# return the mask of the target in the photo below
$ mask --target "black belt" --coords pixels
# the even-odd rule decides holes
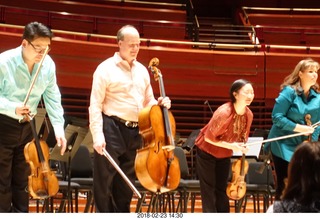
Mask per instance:
[[[111,118],[122,123],[127,127],[131,128],[135,128],[138,127],[138,122],[136,122],[124,120],[116,116],[110,116],[110,118]]]

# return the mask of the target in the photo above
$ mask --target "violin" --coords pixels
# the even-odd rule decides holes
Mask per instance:
[[[52,172],[49,165],[49,148],[45,141],[39,139],[37,135],[34,123],[30,120],[30,124],[33,132],[34,138],[31,142],[27,143],[24,148],[24,155],[27,163],[29,163],[31,169],[31,173],[28,177],[28,190],[33,199],[44,199],[53,196],[58,193],[59,187],[59,183],[55,173]]]
[[[313,124],[312,124],[311,120],[311,116],[310,114],[306,114],[305,117],[305,121],[307,125],[313,127],[314,129],[318,127],[319,125],[320,127],[320,121],[316,122]],[[305,140],[311,142],[312,140],[312,134],[309,134],[308,139],[309,140]]]
[[[308,126],[312,126],[311,117],[311,115],[310,114],[306,114],[304,118],[306,123]],[[311,142],[312,140],[312,135],[311,133],[308,137],[308,140],[305,140]]]
[[[137,154],[135,160],[135,169],[136,175],[142,186],[152,192],[159,193],[167,192],[175,189],[178,187],[180,180],[180,171],[179,160],[174,154],[174,149],[175,121],[173,115],[166,107],[155,105],[144,108],[140,111],[138,120],[140,133],[143,138],[143,147],[137,150]],[[162,97],[165,97],[164,85],[160,71],[156,66],[160,63],[157,58],[152,58],[149,64],[149,68],[154,75],[155,80],[159,82],[160,92]]]
[[[247,174],[249,166],[247,161],[245,158],[245,154],[243,153],[241,158],[233,162],[232,167],[232,178],[231,182],[229,182],[226,192],[228,197],[233,200],[239,200],[243,198],[246,193],[246,188],[245,175]]]

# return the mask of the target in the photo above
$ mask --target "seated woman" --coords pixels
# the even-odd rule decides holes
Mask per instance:
[[[267,213],[293,213],[320,212],[320,142],[313,142],[305,141],[299,145],[293,155],[288,167],[288,177],[285,184],[285,188],[282,193],[281,200],[275,201],[268,209]]]

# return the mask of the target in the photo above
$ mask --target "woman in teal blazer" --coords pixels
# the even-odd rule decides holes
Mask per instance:
[[[275,169],[277,182],[276,195],[275,199],[280,199],[280,197],[284,188],[284,181],[287,176],[287,171],[289,162],[297,146],[305,140],[318,141],[320,130],[320,128],[313,128],[307,124],[306,118],[310,118],[312,125],[320,120],[320,94],[319,85],[317,82],[318,77],[319,63],[309,58],[300,61],[296,66],[292,73],[286,77],[280,87],[280,94],[276,99],[272,114],[272,118],[273,124],[269,134],[268,139],[289,135],[296,133],[304,133],[308,132],[312,136],[303,135],[270,142],[265,145],[265,150],[271,150],[272,157]]]

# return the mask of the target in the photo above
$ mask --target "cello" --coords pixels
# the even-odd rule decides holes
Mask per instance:
[[[28,190],[30,195],[35,199],[44,199],[53,196],[58,192],[59,188],[59,183],[57,178],[55,174],[51,171],[49,163],[49,148],[45,141],[39,139],[36,130],[35,124],[33,120],[34,115],[25,115],[23,119],[19,122],[29,122],[31,127],[34,138],[31,142],[27,143],[24,148],[24,155],[27,163],[29,163],[31,169],[31,173],[28,177]],[[50,48],[47,46],[39,65],[24,101],[24,107],[27,102],[36,79],[38,75],[44,59]]]
[[[139,114],[138,120],[139,124],[139,131],[143,139],[143,147],[137,150],[135,161],[135,169],[136,175],[142,186],[150,191],[158,194],[176,189],[178,187],[180,180],[180,167],[178,158],[174,154],[174,149],[175,121],[171,112],[165,107],[154,105],[153,106],[145,107]],[[155,80],[159,82],[160,92],[162,97],[166,97],[161,72],[157,67],[159,63],[158,58],[152,58],[149,64],[149,70],[153,73]]]

